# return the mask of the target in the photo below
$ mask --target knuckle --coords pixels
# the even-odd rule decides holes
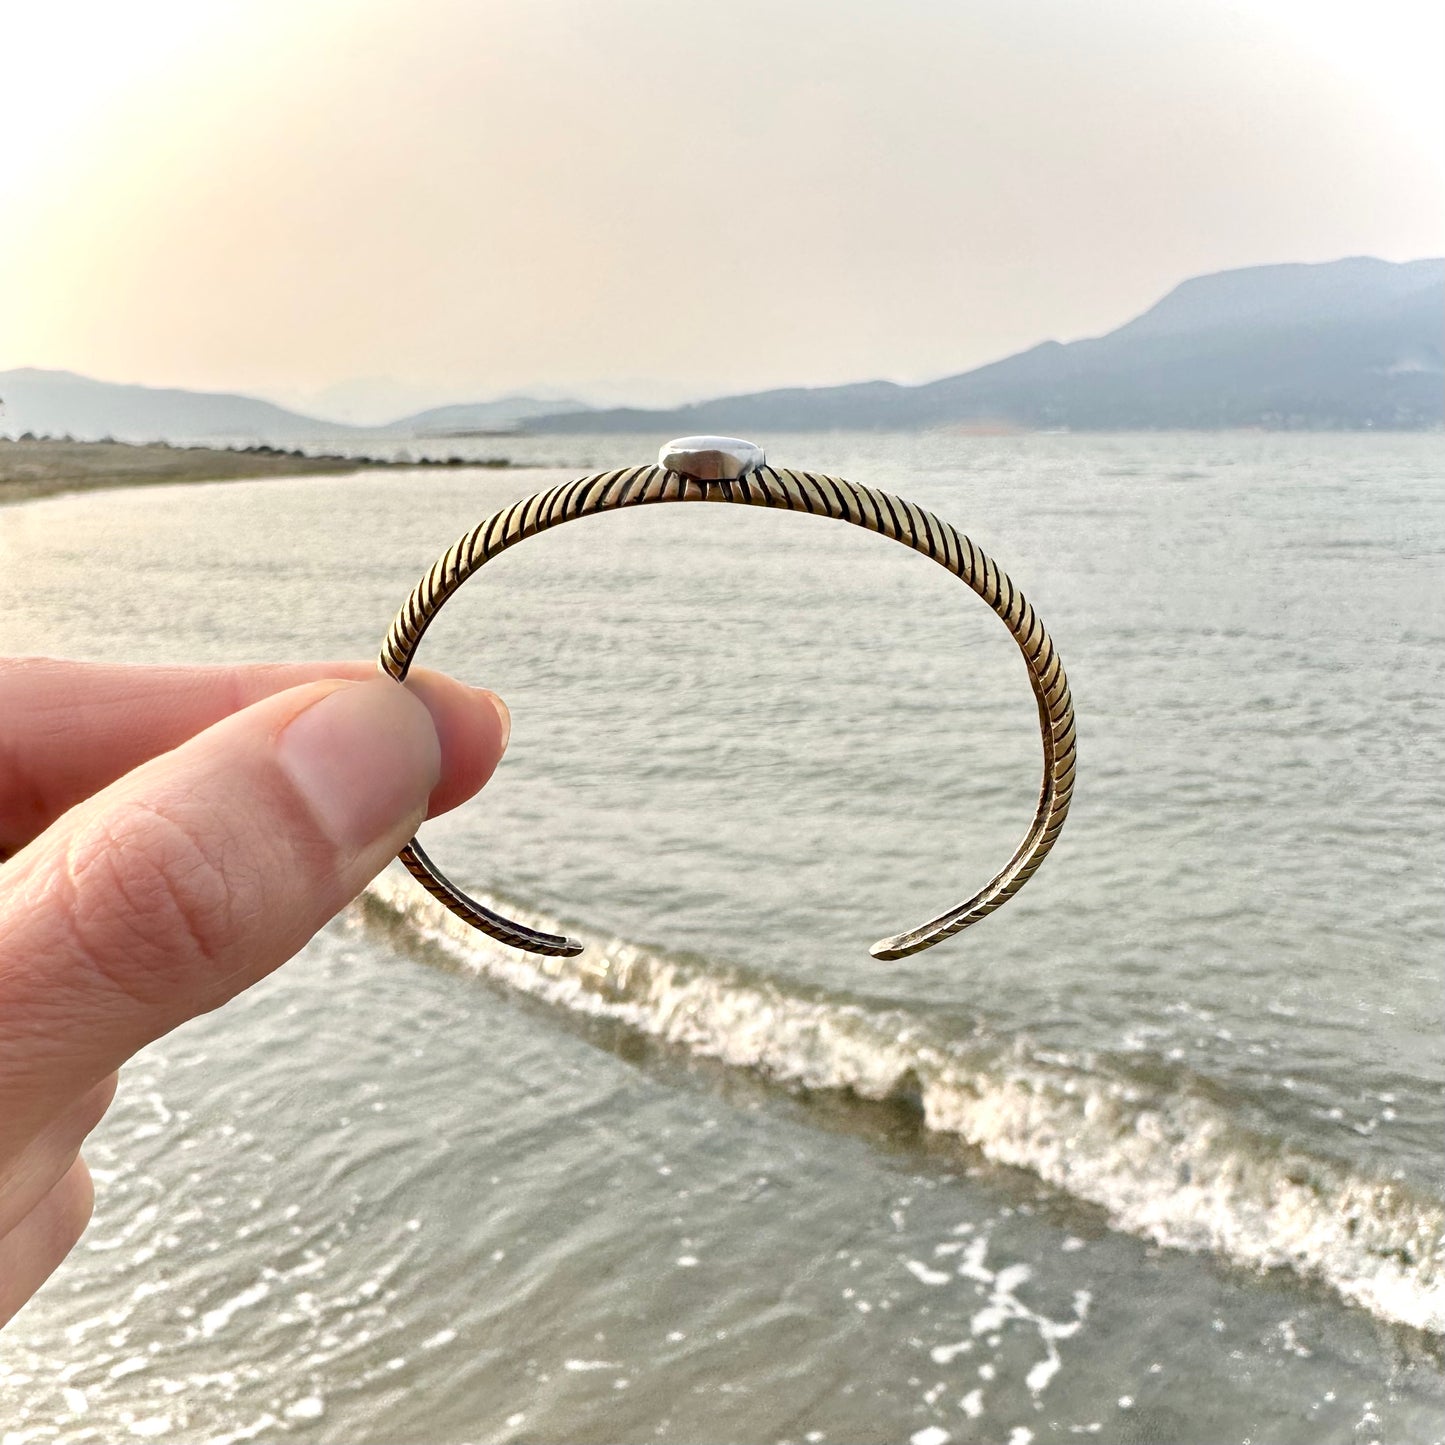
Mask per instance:
[[[118,1074],[113,1072],[83,1094],[73,1107],[71,1117],[65,1121],[68,1128],[68,1136],[76,1139],[76,1146],[97,1127],[113,1103],[118,1083]]]
[[[93,1177],[83,1159],[78,1157],[64,1181],[66,1192],[63,1212],[65,1216],[63,1234],[69,1237],[67,1250],[77,1242],[89,1224],[93,1215],[95,1198]]]
[[[76,1160],[84,1141],[101,1120],[114,1094],[116,1078],[113,1074],[42,1124],[26,1141],[7,1141],[8,1147],[0,1152],[0,1238],[5,1234],[38,1203],[63,1184],[67,1172],[80,1172]]]
[[[47,1237],[49,1255],[56,1264],[67,1255],[83,1235],[93,1215],[94,1205],[94,1186],[92,1177],[84,1160],[76,1155],[65,1172],[36,1210],[43,1234]]]
[[[203,988],[236,925],[234,850],[214,816],[202,830],[179,816],[134,802],[119,814],[101,818],[75,836],[66,854],[64,882],[70,905],[65,911],[71,949],[88,968],[119,991],[146,1006],[188,1005]]]

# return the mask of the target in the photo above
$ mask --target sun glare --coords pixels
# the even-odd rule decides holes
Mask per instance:
[[[189,3],[185,0],[141,0],[121,6],[98,0],[60,0],[56,3],[9,7],[4,22],[4,47],[10,59],[0,97],[0,128],[15,140],[0,153],[0,196],[17,194],[94,143],[96,128],[127,94],[162,77],[233,17],[239,6]]]
[[[1242,15],[1254,13],[1283,32],[1288,43],[1351,80],[1378,111],[1391,117],[1402,131],[1433,147],[1437,167],[1442,163],[1441,141],[1445,136],[1445,89],[1440,82],[1441,63],[1445,53],[1445,8],[1435,0],[1383,0],[1365,7],[1354,0],[1256,0],[1240,9]]]

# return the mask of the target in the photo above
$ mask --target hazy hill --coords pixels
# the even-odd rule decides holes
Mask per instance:
[[[471,433],[487,433],[511,429],[518,423],[536,417],[560,412],[577,413],[587,409],[586,404],[572,399],[546,400],[525,396],[506,396],[493,401],[447,405],[428,409],[394,421],[383,429],[389,433],[404,434],[421,438],[465,435]]]
[[[760,434],[781,430],[906,428],[971,423],[1086,429],[1264,427],[1417,428],[1441,425],[1445,417],[1445,259],[1392,263],[1368,257],[1327,263],[1254,267],[1186,280],[1142,315],[1102,337],[1065,344],[1051,341],[995,363],[924,385],[907,387],[882,381],[815,389],[792,388],[724,398],[666,411],[622,409],[539,418],[528,429],[547,432],[633,431]]]
[[[65,371],[24,368],[0,373],[0,435],[70,436],[78,440],[114,439],[132,442],[164,441],[186,445],[214,442],[259,442],[284,446],[358,432],[357,428],[307,417],[259,399],[240,395],[108,383]]]
[[[0,436],[69,436],[81,441],[108,438],[129,442],[164,441],[180,445],[246,443],[292,446],[344,438],[445,436],[468,432],[502,430],[539,413],[581,409],[582,403],[515,396],[494,401],[434,408],[379,428],[365,428],[304,415],[263,400],[242,395],[159,388],[104,382],[66,371],[23,368],[0,373]]]
[[[258,442],[291,447],[349,438],[436,438],[524,426],[534,432],[766,433],[813,429],[880,429],[979,424],[1086,429],[1264,427],[1423,428],[1444,421],[1445,259],[1394,264],[1368,257],[1317,265],[1280,265],[1229,271],[1185,281],[1142,315],[1102,337],[1065,344],[1051,341],[987,366],[917,387],[877,381],[835,387],[782,389],[714,400],[672,410],[585,410],[578,404],[517,397],[429,409],[379,428],[363,428],[309,417],[250,396],[107,383],[67,372],[26,368],[0,373],[0,433],[184,444]]]

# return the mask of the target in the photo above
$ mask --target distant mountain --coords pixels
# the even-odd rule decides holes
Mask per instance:
[[[578,403],[514,397],[428,409],[382,427],[360,427],[310,417],[253,397],[101,382],[66,371],[23,369],[0,372],[0,436],[25,434],[144,442],[301,445],[348,439],[441,438],[525,427],[529,432],[771,433],[792,430],[907,429],[956,424],[1091,429],[1262,427],[1291,428],[1426,428],[1445,422],[1445,259],[1394,264],[1370,257],[1315,265],[1278,265],[1230,271],[1185,281],[1144,314],[1102,337],[1065,344],[1052,341],[975,370],[916,387],[878,381],[815,389],[791,388],[718,399],[671,410],[588,410]]]
[[[978,424],[1085,429],[1217,428],[1222,427],[1419,429],[1445,422],[1445,259],[1397,263],[1362,257],[1314,265],[1274,265],[1223,272],[1185,281],[1142,315],[1102,337],[1065,344],[1051,341],[987,366],[916,387],[880,381],[814,389],[792,388],[724,398],[669,410],[617,409],[540,417],[527,424],[530,431],[553,433],[616,431],[761,434],[791,430],[896,429]]]
[[[181,445],[242,443],[292,446],[348,438],[431,438],[505,430],[522,420],[562,408],[578,412],[584,403],[513,396],[493,401],[434,408],[380,427],[361,427],[304,415],[263,400],[242,395],[159,388],[104,382],[66,371],[25,368],[0,372],[0,436],[69,436],[81,441],[108,438],[130,442],[166,441]]]
[[[104,382],[65,371],[24,368],[0,373],[0,435],[69,436],[82,441],[107,437],[130,442],[166,441],[184,445],[239,442],[294,446],[303,442],[357,433],[357,428],[304,416],[260,399],[235,394],[200,392]]]
[[[586,403],[571,399],[542,400],[534,397],[515,395],[484,402],[455,404],[431,408],[389,423],[384,429],[390,433],[404,434],[418,438],[458,436],[511,430],[520,422],[561,411],[576,414],[588,409]]]

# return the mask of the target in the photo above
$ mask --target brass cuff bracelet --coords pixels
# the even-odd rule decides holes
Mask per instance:
[[[778,508],[842,520],[902,543],[938,562],[968,585],[1003,621],[1022,652],[1038,707],[1044,758],[1043,782],[1032,825],[1008,863],[984,888],[949,911],[909,931],[878,941],[870,951],[875,958],[896,959],[927,949],[991,913],[1016,893],[1038,868],[1058,837],[1069,809],[1075,773],[1075,718],[1064,670],[1052,642],[1030,604],[999,567],[955,527],[902,498],[836,478],[770,467],[758,446],[731,438],[697,437],[670,442],[660,453],[659,463],[583,477],[520,501],[489,517],[457,541],[419,583],[397,615],[383,643],[378,667],[403,683],[425,631],[449,598],[488,560],[530,536],[587,515],[658,503],[708,501]],[[414,837],[398,857],[428,893],[464,921],[507,945],[539,954],[569,956],[582,952],[583,943],[508,920],[467,896],[442,875]]]

